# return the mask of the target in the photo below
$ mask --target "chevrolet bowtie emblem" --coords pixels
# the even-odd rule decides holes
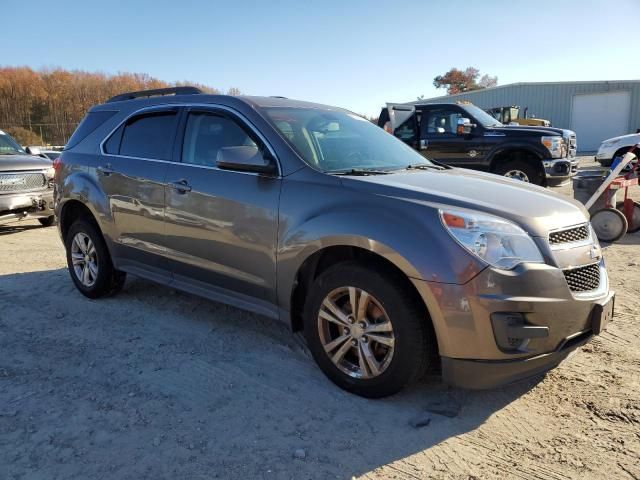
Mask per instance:
[[[593,245],[590,250],[589,253],[590,258],[595,260],[600,258],[600,250],[597,246]]]

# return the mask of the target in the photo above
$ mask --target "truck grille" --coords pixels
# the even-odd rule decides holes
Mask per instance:
[[[597,289],[600,284],[600,269],[598,263],[586,266],[565,270],[564,271],[565,278],[571,291],[576,292],[583,292]]]
[[[4,174],[0,174],[0,193],[15,192],[27,191],[45,187],[46,181],[45,176],[41,173],[6,173]]]
[[[552,245],[575,242],[585,240],[589,238],[589,230],[586,224],[580,226],[571,228],[564,230],[559,231],[551,232],[549,236],[549,243]]]

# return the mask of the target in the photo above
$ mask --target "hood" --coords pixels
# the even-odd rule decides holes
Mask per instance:
[[[13,171],[36,170],[41,170],[53,167],[52,166],[52,162],[49,160],[41,157],[29,155],[0,155],[0,172]]]
[[[521,137],[525,136],[534,137],[561,135],[563,130],[552,127],[522,126],[504,126],[502,127],[493,127],[485,129],[488,132],[495,132],[502,133],[506,136],[516,136]]]
[[[640,133],[634,133],[611,138],[607,139],[602,142],[603,144],[609,142],[616,140],[617,141],[622,141],[626,144],[620,146],[630,145],[640,143]]]
[[[374,194],[388,196],[426,204],[437,208],[445,206],[465,208],[492,214],[513,221],[533,236],[546,237],[550,230],[566,227],[586,222],[589,218],[588,213],[582,204],[566,196],[554,193],[544,188],[492,174],[463,169],[450,169],[439,171],[404,171],[390,174],[352,177],[341,177],[345,186]]]

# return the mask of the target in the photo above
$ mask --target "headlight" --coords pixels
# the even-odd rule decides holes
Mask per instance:
[[[55,170],[52,166],[51,168],[47,168],[45,171],[45,175],[47,178],[48,179],[53,179],[55,175]]]
[[[543,258],[538,248],[528,234],[514,223],[501,218],[486,214],[472,211],[446,209],[439,211],[442,223],[455,240],[471,253],[485,262],[497,268],[509,270],[523,262],[543,263]]]
[[[541,136],[541,142],[549,151],[551,155],[551,158],[562,158],[562,136]]]

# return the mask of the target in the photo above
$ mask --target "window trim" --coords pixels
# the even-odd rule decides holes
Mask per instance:
[[[167,163],[220,171],[238,173],[264,177],[264,174],[256,172],[244,172],[233,170],[221,169],[215,166],[202,166],[184,163],[180,160],[177,162],[174,155],[172,160],[165,160],[149,158],[128,156],[117,154],[108,153],[104,151],[104,146],[111,136],[124,124],[130,119],[138,114],[174,108],[180,110],[176,113],[180,116],[186,111],[193,109],[209,110],[215,113],[216,110],[228,113],[252,131],[269,151],[275,162],[277,169],[277,173],[275,177],[282,178],[282,168],[278,157],[274,149],[263,134],[259,131],[247,117],[233,108],[218,104],[208,103],[169,103],[167,104],[161,104],[140,108],[130,113],[111,130],[100,143],[99,150],[102,156],[134,159],[162,163]],[[177,142],[178,136],[183,137],[186,123],[179,117],[176,129],[176,137],[174,140],[174,149],[177,148]]]

